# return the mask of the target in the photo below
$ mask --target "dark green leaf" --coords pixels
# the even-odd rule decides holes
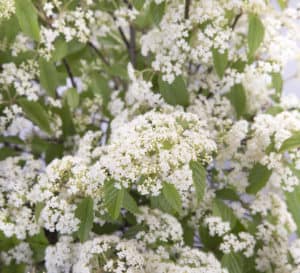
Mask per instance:
[[[107,209],[109,213],[113,219],[117,219],[119,217],[120,211],[122,207],[124,198],[124,194],[125,190],[123,189],[117,189],[115,186],[115,181],[111,180],[107,180],[104,185],[104,202]]]
[[[47,146],[46,150],[45,159],[46,163],[50,163],[53,159],[60,158],[63,156],[63,151],[64,149],[63,144],[57,143],[49,143]]]
[[[156,208],[162,210],[162,211],[170,214],[174,214],[175,212],[175,211],[168,202],[162,193],[158,196],[152,197],[150,199],[152,208]]]
[[[194,186],[196,190],[197,198],[198,202],[202,201],[205,193],[206,185],[206,170],[199,162],[195,161],[191,161],[189,165],[190,165],[190,169],[192,170],[192,174]]]
[[[123,203],[122,207],[134,214],[138,213],[139,211],[139,209],[134,198],[131,196],[129,192],[125,190],[124,192],[124,196]]]
[[[218,49],[213,48],[212,51],[213,55],[213,59],[214,65],[217,75],[221,78],[223,78],[224,73],[228,63],[228,53],[227,49],[222,55],[218,50]]]
[[[249,55],[252,56],[254,55],[256,51],[259,47],[263,41],[265,31],[264,26],[260,19],[258,15],[254,14],[249,14],[249,18],[248,35],[248,41]]]
[[[272,173],[272,170],[270,170],[265,166],[259,163],[256,163],[251,170],[250,170],[248,179],[249,183],[249,185],[246,190],[247,193],[251,194],[255,194],[263,188],[266,184],[270,177]]]
[[[34,123],[42,130],[51,135],[50,119],[47,112],[43,106],[38,102],[30,101],[24,98],[17,100],[28,118]]]
[[[237,221],[237,219],[232,209],[229,207],[222,201],[216,198],[213,204],[213,215],[221,217],[223,221],[226,221],[230,223],[232,230],[235,226]]]
[[[76,218],[80,219],[80,224],[79,229],[77,233],[78,237],[79,238],[81,242],[83,242],[87,240],[90,232],[92,230],[93,224],[94,215],[93,206],[93,199],[90,197],[86,197],[79,203],[76,209],[75,214]]]
[[[37,12],[31,0],[15,0],[16,15],[18,19],[19,24],[23,32],[32,38],[36,41],[39,41],[40,37],[40,32],[39,28]]]
[[[62,122],[62,128],[64,137],[67,137],[71,135],[75,134],[75,128],[73,122],[72,116],[70,111],[68,103],[66,101],[63,103],[63,107],[59,110],[59,112]]]
[[[54,97],[55,97],[56,93],[56,88],[58,87],[59,83],[57,75],[57,72],[54,64],[47,61],[43,58],[40,58],[39,62],[40,76],[40,82],[42,86],[47,92],[49,96]]]
[[[45,235],[43,230],[40,230],[42,231],[38,234],[28,238],[27,241],[30,245],[31,250],[32,248],[33,253],[33,257],[36,262],[40,262],[43,261],[46,247],[49,245],[48,241]]]
[[[281,152],[282,152],[293,149],[300,147],[300,131],[296,131],[298,132],[293,133],[293,135],[284,141],[281,146],[279,150]]]
[[[180,195],[174,185],[170,183],[164,182],[162,191],[165,198],[171,207],[176,211],[180,213],[181,213],[182,209],[182,204]]]
[[[160,76],[158,82],[159,86],[159,90],[163,98],[164,98],[166,102],[172,105],[177,105],[188,106],[189,104],[189,94],[186,87],[185,83],[182,77],[180,76],[176,78],[175,79],[172,84],[166,83],[168,82],[163,81],[161,77]]]
[[[19,153],[12,148],[8,147],[3,147],[1,148],[0,149],[0,161],[3,160],[7,159],[6,158],[15,156],[19,154]]]
[[[25,268],[26,268],[25,264],[22,263],[20,264],[11,263],[10,265],[6,265],[1,269],[1,273],[25,273]]]
[[[230,101],[236,112],[237,117],[239,118],[246,113],[246,94],[244,88],[241,84],[236,84],[238,85],[233,86],[231,90],[227,95],[227,96]]]

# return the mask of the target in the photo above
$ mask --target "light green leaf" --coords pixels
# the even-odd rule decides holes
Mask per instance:
[[[192,170],[192,174],[194,186],[196,190],[197,198],[198,202],[202,201],[205,193],[206,185],[206,171],[205,169],[199,162],[195,161],[191,161],[189,165],[190,165],[190,169]]]
[[[280,98],[282,93],[283,85],[283,81],[281,73],[272,73],[272,84],[275,90],[278,97]]]
[[[281,9],[283,9],[287,8],[288,4],[289,1],[287,0],[277,0],[278,3]]]
[[[55,97],[56,93],[56,88],[58,87],[59,83],[56,69],[54,64],[47,61],[43,58],[40,58],[39,62],[40,76],[40,82],[42,86],[47,92],[49,96]]]
[[[272,173],[272,170],[270,170],[265,166],[259,163],[256,163],[251,170],[250,170],[248,179],[249,183],[249,185],[246,190],[247,193],[251,194],[255,194],[263,188],[266,184],[270,177]]]
[[[246,94],[244,88],[241,84],[237,84],[233,86],[231,90],[227,95],[227,96],[230,101],[232,105],[235,109],[237,117],[239,118],[246,113]]]
[[[264,26],[260,19],[258,15],[254,14],[249,14],[248,36],[248,41],[249,55],[252,56],[254,55],[256,51],[259,47],[263,41],[265,32]]]
[[[107,180],[104,185],[104,202],[107,209],[109,213],[113,219],[118,219],[123,203],[125,189],[119,189],[115,188],[115,181],[113,180]]]
[[[70,108],[70,109],[74,110],[79,104],[79,95],[76,89],[75,88],[71,88],[66,91],[66,97],[68,104]]]
[[[87,240],[90,232],[92,230],[93,224],[94,215],[93,206],[93,199],[90,197],[86,197],[79,203],[76,209],[75,214],[76,218],[80,219],[80,224],[79,229],[77,232],[78,238],[79,238],[81,242],[83,242]]]
[[[213,215],[221,217],[223,221],[226,221],[230,223],[232,229],[233,228],[236,226],[237,219],[232,209],[229,207],[222,201],[218,199],[215,199],[213,205]]]
[[[159,86],[159,90],[163,98],[164,98],[166,102],[172,105],[177,105],[188,106],[189,104],[189,94],[187,90],[186,85],[182,77],[180,76],[176,78],[175,79],[172,84],[170,84],[162,80],[162,77],[159,77],[158,82]]]
[[[173,209],[179,213],[181,213],[182,209],[182,205],[181,198],[176,188],[173,184],[165,182],[163,184],[163,189],[162,191],[165,198],[169,204]]]
[[[229,273],[244,273],[244,259],[241,255],[234,253],[231,253],[223,255],[221,263],[222,265],[222,267],[227,268]]]
[[[146,0],[133,0],[132,2],[134,7],[138,10],[141,10],[143,8],[145,1]]]
[[[222,55],[218,50],[218,49],[213,48],[212,50],[214,66],[217,74],[220,78],[223,78],[224,73],[228,63],[228,53],[227,49]]]
[[[293,135],[284,141],[281,146],[279,150],[281,152],[282,152],[293,149],[300,147],[300,131],[296,131],[298,132],[293,133]]]
[[[29,101],[24,98],[17,100],[28,118],[42,130],[49,134],[51,134],[50,119],[44,107],[38,102],[33,101]]]
[[[40,41],[40,31],[39,27],[38,20],[37,12],[31,0],[15,0],[16,15],[20,26],[23,32],[32,38],[36,41]]]
[[[152,1],[150,5],[149,14],[150,15],[148,15],[152,22],[156,25],[158,25],[161,21],[165,12],[165,3],[164,1],[161,3],[157,5],[156,3]]]
[[[300,186],[298,186],[300,185],[296,186],[293,192],[287,192],[285,193],[288,209],[292,215],[295,222],[297,226],[297,232],[299,236],[300,234]]]
[[[139,209],[134,198],[131,196],[129,192],[125,190],[124,193],[123,205],[122,207],[134,214],[138,213],[139,211]]]

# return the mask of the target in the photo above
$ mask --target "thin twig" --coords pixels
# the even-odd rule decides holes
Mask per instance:
[[[133,25],[131,23],[129,29],[130,35],[130,37],[129,46],[128,48],[130,61],[132,64],[134,68],[136,64],[136,31]],[[123,0],[123,2],[127,5],[130,10],[134,9],[133,8],[132,4],[127,0]]]
[[[187,19],[189,18],[189,12],[190,8],[191,0],[185,0],[185,7],[184,14],[184,18]]]
[[[237,15],[234,20],[233,24],[231,26],[232,29],[234,29],[239,19],[242,15],[242,13],[241,13]]]
[[[108,61],[104,56],[100,50],[91,42],[90,41],[86,44],[91,47],[102,61],[104,63],[108,66],[110,65]]]
[[[62,60],[65,67],[68,75],[71,81],[73,88],[77,88],[77,85],[74,79],[74,77],[70,67],[66,59],[64,57],[63,60]]]
[[[134,28],[131,24],[130,27],[130,39],[129,50],[129,54],[130,60],[134,68],[136,65],[136,41],[135,43],[136,37],[136,33]]]

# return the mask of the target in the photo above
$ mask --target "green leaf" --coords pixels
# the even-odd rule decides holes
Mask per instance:
[[[49,143],[47,146],[45,156],[45,160],[47,164],[51,162],[53,159],[60,158],[63,156],[64,147],[63,144],[57,143]]]
[[[104,106],[106,107],[110,99],[111,94],[111,90],[109,87],[108,82],[105,78],[98,74],[94,74],[91,78],[92,78],[91,88],[93,92],[95,95],[99,95],[102,97]]]
[[[213,205],[213,215],[221,217],[223,221],[226,221],[230,223],[232,230],[235,226],[237,221],[237,219],[232,209],[225,204],[222,200],[216,199],[215,198]]]
[[[287,0],[277,0],[278,3],[281,9],[283,9],[287,8],[288,4],[289,1]]]
[[[293,149],[300,147],[300,131],[297,131],[290,137],[283,142],[279,150],[279,152],[282,152]]]
[[[283,81],[281,73],[272,73],[272,84],[275,90],[278,97],[279,98],[280,98],[282,93],[283,87]]]
[[[161,210],[169,214],[174,214],[175,212],[175,211],[171,206],[166,199],[163,194],[159,194],[161,195],[151,197],[150,199],[152,208],[156,208]]]
[[[28,238],[27,241],[30,245],[31,250],[32,248],[33,253],[33,257],[36,262],[40,262],[43,261],[46,247],[49,245],[48,241],[45,235],[43,230],[40,230],[42,231],[38,234]]]
[[[76,218],[80,219],[80,224],[79,229],[77,233],[78,237],[79,238],[81,242],[83,242],[87,240],[90,232],[92,230],[93,224],[94,215],[93,206],[93,199],[90,197],[86,197],[79,203],[76,209],[75,214]]]
[[[270,177],[272,173],[272,170],[270,170],[265,166],[259,163],[256,163],[251,170],[250,170],[248,179],[249,183],[249,185],[246,190],[247,193],[251,194],[255,194],[263,188],[266,184]]]
[[[226,200],[239,201],[240,199],[238,194],[232,189],[228,188],[224,188],[216,191],[216,196],[221,199]]]
[[[20,263],[22,264],[11,263],[10,265],[6,265],[1,268],[1,273],[25,273],[26,266],[24,265],[26,264]]]
[[[37,202],[39,203],[36,203],[35,207],[35,211],[34,213],[36,222],[37,220],[38,222],[38,220],[40,216],[40,214],[42,210],[45,206],[46,205],[42,202]]]
[[[59,113],[62,121],[62,128],[64,137],[68,137],[69,136],[75,134],[75,129],[71,113],[69,107],[68,103],[65,100],[61,109],[59,109]]]
[[[66,97],[67,102],[70,108],[70,109],[74,110],[79,104],[79,95],[76,89],[75,88],[71,88],[67,90],[65,95]]]
[[[297,226],[297,232],[299,236],[300,234],[300,187],[299,185],[295,187],[293,192],[285,192],[285,195],[288,209],[292,215],[295,222]]]
[[[181,213],[182,209],[182,205],[181,198],[176,188],[173,184],[165,182],[164,181],[162,192],[165,198],[169,204],[173,209],[179,213]]]
[[[256,51],[259,47],[263,41],[265,31],[264,26],[260,19],[258,15],[254,14],[249,14],[248,36],[248,41],[249,55],[252,56],[254,55]]]
[[[23,32],[32,38],[36,41],[40,41],[40,31],[39,27],[38,20],[37,12],[31,0],[15,0],[16,15],[20,26]]]
[[[218,49],[213,48],[212,50],[214,66],[217,74],[220,78],[223,78],[224,73],[228,63],[228,53],[227,49],[222,55],[218,50]]]
[[[189,165],[190,165],[190,169],[192,170],[192,174],[194,186],[196,190],[197,198],[198,202],[202,201],[205,193],[206,185],[206,171],[205,169],[199,162],[195,161],[191,161]]]
[[[3,147],[1,148],[0,149],[0,161],[3,160],[7,159],[6,158],[15,156],[19,154],[19,153],[12,148],[8,147]]]
[[[24,98],[17,100],[28,118],[42,130],[51,135],[50,119],[45,109],[39,102],[29,101]]]
[[[44,58],[40,58],[39,60],[40,78],[40,82],[42,86],[47,92],[49,96],[54,97],[55,97],[56,93],[56,89],[59,85],[59,83],[56,69],[54,64],[47,61]]]
[[[239,118],[246,113],[246,94],[244,88],[241,84],[237,84],[233,86],[230,91],[227,95],[227,97],[230,101],[236,112],[237,118]]]
[[[159,86],[159,90],[162,96],[165,100],[168,103],[172,105],[177,105],[188,106],[189,104],[189,94],[186,87],[185,83],[182,77],[180,77],[182,76],[176,77],[172,84],[170,84],[162,80],[162,77],[159,77],[158,82]]]
[[[115,181],[113,180],[107,180],[104,185],[104,202],[107,209],[109,213],[113,219],[117,219],[119,217],[120,211],[122,207],[124,198],[124,194],[125,190],[123,189],[124,188],[120,189],[115,188]]]
[[[161,3],[157,5],[156,3],[152,1],[150,5],[149,14],[149,19],[150,17],[153,24],[158,25],[161,21],[164,15],[165,11],[165,3],[164,1]]]
[[[12,248],[19,244],[19,240],[14,236],[9,238],[8,239],[0,229],[0,251],[7,251]]]
[[[223,255],[221,263],[223,268],[224,267],[227,268],[229,273],[241,273],[245,272],[244,269],[244,258],[239,254],[234,253],[230,253],[228,254]]]
[[[134,7],[138,10],[141,10],[143,8],[145,1],[146,0],[133,0],[132,2]]]
[[[188,221],[182,221],[181,223],[183,231],[183,236],[185,244],[192,247],[194,244],[194,233],[195,235],[194,229],[190,226],[189,225],[187,222]]]
[[[124,196],[123,203],[122,207],[134,214],[138,213],[139,211],[139,209],[134,198],[131,196],[129,192],[125,190],[124,192]]]

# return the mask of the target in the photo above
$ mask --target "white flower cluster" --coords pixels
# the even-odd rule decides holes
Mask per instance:
[[[37,178],[38,172],[42,170],[44,163],[40,160],[34,160],[32,156],[28,155],[17,157],[10,157],[3,161],[1,161],[0,168],[0,231],[2,231],[6,237],[10,237],[15,236],[19,239],[25,239],[29,235],[33,235],[39,233],[39,227],[36,221],[33,208],[29,205],[33,202],[28,195],[28,194],[35,183]]]
[[[16,91],[19,96],[26,96],[28,100],[36,101],[42,93],[42,90],[39,84],[35,80],[38,73],[37,64],[31,61],[26,63],[22,63],[18,68],[15,63],[6,63],[2,65],[3,70],[0,74],[0,84],[3,89],[7,89],[12,85]]]
[[[210,139],[205,122],[199,121],[195,115],[178,111],[166,113],[161,113],[153,111],[139,116],[127,124],[115,130],[111,136],[111,141],[109,145],[95,150],[95,154],[99,153],[99,164],[114,178],[121,183],[123,187],[127,188],[131,183],[135,183],[138,192],[144,195],[158,195],[162,188],[164,181],[169,181],[174,172],[183,168],[192,160],[200,159],[203,163],[207,163],[211,161],[211,155],[216,147],[214,141]],[[188,184],[179,187],[190,188],[192,181],[187,181]]]
[[[15,6],[14,1],[6,0],[0,0],[0,20],[3,19],[8,19],[11,15],[15,13]]]

